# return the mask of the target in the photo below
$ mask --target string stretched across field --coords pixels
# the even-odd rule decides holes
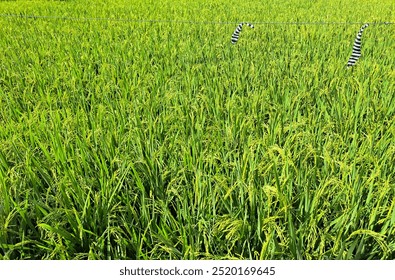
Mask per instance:
[[[237,27],[232,35],[231,39],[231,43],[234,44],[238,41],[240,34],[240,33],[242,30],[242,28],[244,24],[252,28],[254,28],[254,25],[246,22],[242,22],[244,23],[240,23]]]
[[[355,40],[354,45],[353,43],[352,53],[348,61],[347,66],[348,67],[354,66],[361,55],[361,49],[362,41],[361,43],[362,34],[365,28],[369,26],[369,24],[364,24],[359,31]]]
[[[163,19],[133,18],[118,18],[110,17],[112,18],[102,17],[83,17],[43,15],[27,14],[4,14],[0,14],[0,18],[17,18],[36,19],[40,19],[72,21],[110,21],[129,22],[141,24],[146,23],[155,23],[160,24],[164,23],[181,24],[190,24],[213,25],[233,25],[234,22],[203,21],[198,21],[186,19],[185,20]],[[361,24],[361,22],[351,22],[321,21],[262,21],[260,22],[255,22],[255,24],[266,25],[350,25]],[[395,22],[386,21],[382,22],[377,22],[373,24],[377,24],[394,25]]]

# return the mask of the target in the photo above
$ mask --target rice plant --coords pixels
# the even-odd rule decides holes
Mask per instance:
[[[372,24],[364,35],[363,56],[351,70],[344,67],[361,22],[395,21],[393,1],[281,1],[185,1],[128,1],[122,0],[84,1],[0,1],[0,221],[0,259],[395,259],[395,144],[395,88],[394,25]],[[236,45],[230,44],[229,38],[239,22],[251,22],[256,28],[244,33]],[[355,22],[359,24],[268,24],[272,22]]]

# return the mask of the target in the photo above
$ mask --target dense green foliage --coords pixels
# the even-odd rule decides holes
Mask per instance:
[[[0,1],[0,258],[7,259],[387,259],[395,259],[395,54],[394,25],[372,25],[364,31],[362,57],[353,69],[344,68],[360,24],[289,25],[283,24],[256,24],[255,29],[244,29],[237,45],[230,44],[230,36],[239,22],[302,21],[358,22],[395,21],[395,4],[393,0],[378,1],[233,1],[225,0],[109,1]],[[107,20],[103,18],[143,20],[168,20],[160,22]],[[23,15],[52,16],[47,18],[30,18]],[[214,24],[201,22],[230,22],[234,24]]]

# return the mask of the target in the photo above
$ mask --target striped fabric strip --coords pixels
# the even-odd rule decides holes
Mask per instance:
[[[240,33],[242,30],[242,28],[244,24],[250,27],[250,28],[254,28],[254,25],[246,22],[242,22],[244,23],[240,23],[237,27],[232,35],[231,39],[231,43],[234,44],[236,44],[239,38],[240,34]]]
[[[362,41],[361,43],[362,34],[365,28],[369,26],[369,24],[364,24],[359,31],[355,40],[354,45],[353,43],[352,53],[347,63],[347,67],[349,67],[354,66],[361,55],[361,49]]]

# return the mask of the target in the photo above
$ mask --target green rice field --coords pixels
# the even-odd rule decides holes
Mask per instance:
[[[71,0],[67,1],[0,1],[0,259],[103,259],[164,260],[241,259],[303,260],[395,259],[395,2],[391,0],[287,0],[281,1],[189,0],[97,0]],[[372,23],[362,35],[362,56],[352,68],[345,67],[361,24]],[[229,42],[234,31],[240,22],[252,22],[256,28],[244,27],[236,45]]]

